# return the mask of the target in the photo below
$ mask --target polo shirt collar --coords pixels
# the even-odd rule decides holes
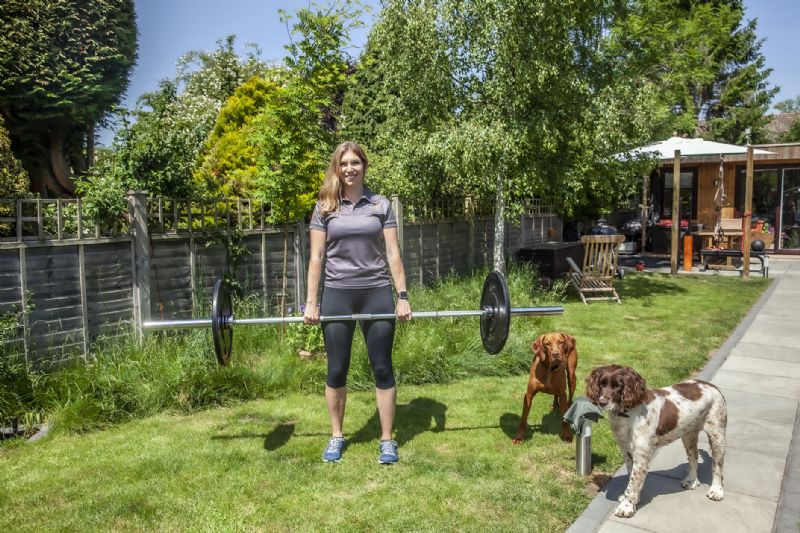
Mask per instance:
[[[358,201],[353,205],[356,205],[362,201],[360,200],[366,200],[370,203],[374,203],[373,200],[375,193],[366,186],[364,186],[362,195]],[[339,198],[340,204],[348,200],[340,193]]]

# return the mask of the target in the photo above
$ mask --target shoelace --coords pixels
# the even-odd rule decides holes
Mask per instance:
[[[381,443],[381,453],[391,455],[397,455],[397,443],[393,440],[388,440],[390,441],[385,441]]]
[[[343,438],[331,438],[328,445],[326,449],[326,453],[339,452],[343,448],[344,440]]]

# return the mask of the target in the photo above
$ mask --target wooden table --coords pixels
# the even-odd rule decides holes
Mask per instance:
[[[729,230],[724,232],[723,237],[722,248],[728,249],[741,248],[739,239],[742,237],[742,230]],[[706,249],[713,248],[715,231],[698,231],[691,234],[701,237],[701,248]],[[765,249],[769,249],[773,246],[774,240],[774,233],[765,233],[753,231],[751,234],[751,243],[756,240],[764,241]]]
[[[739,249],[738,246],[734,249],[734,238],[741,237],[742,235],[742,230],[728,230],[723,232],[723,239],[721,243],[725,249],[730,250]],[[714,243],[714,239],[717,234],[715,231],[698,231],[692,234],[701,237],[701,249],[709,249],[713,247]],[[724,256],[725,260],[725,268],[731,269],[734,268],[733,263],[733,256]],[[703,261],[703,257],[701,252],[701,261]]]
[[[712,248],[714,239],[716,232],[714,231],[698,231],[691,234],[701,237],[701,248],[706,249]],[[733,249],[734,238],[743,236],[741,230],[736,231],[732,230],[724,231],[723,238],[724,248],[729,249]]]

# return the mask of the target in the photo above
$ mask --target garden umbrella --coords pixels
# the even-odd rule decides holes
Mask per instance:
[[[747,154],[747,182],[746,189],[749,193],[746,198],[746,208],[745,227],[749,227],[749,221],[752,191],[752,155],[770,155],[772,152],[747,146],[742,146],[717,142],[699,138],[688,138],[672,136],[668,139],[634,149],[628,153],[628,157],[634,157],[638,155],[651,155],[660,160],[674,160],[674,173],[672,228],[671,266],[672,275],[677,273],[677,261],[679,226],[679,202],[680,158],[687,156],[706,156],[740,154]],[[745,248],[745,275],[749,274],[749,232],[744,232],[743,239]],[[646,201],[643,205],[643,221],[646,216]],[[644,250],[645,235],[643,227],[642,245]],[[645,192],[647,186],[645,180]]]
[[[700,138],[671,137],[668,139],[635,149],[631,151],[631,155],[642,154],[651,154],[662,160],[669,160],[674,158],[675,151],[679,150],[681,156],[705,156],[739,154],[747,154],[747,146],[742,146],[711,141]],[[773,153],[760,149],[753,149],[754,155],[768,155]]]

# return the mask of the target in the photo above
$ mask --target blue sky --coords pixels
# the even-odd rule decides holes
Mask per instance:
[[[155,89],[159,80],[174,76],[177,59],[189,50],[213,50],[216,46],[216,41],[230,34],[236,34],[239,47],[248,41],[255,43],[262,49],[262,59],[280,61],[286,53],[283,46],[289,42],[288,30],[280,23],[278,12],[281,8],[290,13],[309,5],[309,0],[135,0],[139,31],[139,56],[124,103],[128,107],[132,107],[141,94]],[[797,58],[796,36],[800,19],[800,0],[745,0],[746,18],[758,18],[757,34],[765,40],[762,49],[768,67],[773,69],[769,82],[782,89],[773,102],[800,96],[800,62]],[[355,48],[351,52],[355,57],[366,39],[367,29],[363,28],[353,34]],[[106,131],[100,133],[100,144],[109,144],[113,135]],[[366,0],[367,4],[378,6],[378,0]]]

